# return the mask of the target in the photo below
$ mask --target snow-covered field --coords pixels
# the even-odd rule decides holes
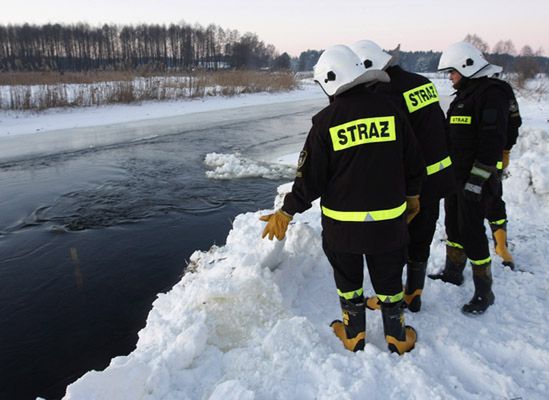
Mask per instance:
[[[427,280],[423,298],[424,306],[419,314],[406,313],[406,322],[417,329],[419,336],[415,351],[400,357],[387,351],[379,312],[367,311],[367,344],[364,352],[352,353],[345,351],[328,324],[341,315],[331,269],[321,250],[320,212],[317,204],[303,215],[296,215],[283,242],[262,240],[260,235],[264,225],[258,218],[270,210],[252,211],[236,218],[225,246],[194,253],[187,273],[171,291],[158,297],[139,336],[136,350],[128,356],[114,358],[107,370],[90,372],[68,387],[66,399],[332,399],[545,399],[549,390],[549,325],[545,317],[549,287],[549,257],[546,252],[549,244],[549,95],[542,98],[519,97],[524,122],[519,142],[512,152],[511,163],[504,185],[510,220],[509,232],[510,246],[521,273],[502,268],[496,255],[493,269],[496,303],[481,317],[464,316],[459,309],[473,294],[472,278],[468,269],[463,287],[457,287],[438,281]],[[242,176],[263,176],[264,163],[247,159],[245,155],[210,154],[205,161],[212,170],[212,178],[235,179]],[[441,217],[434,240],[428,273],[440,269],[444,261],[444,231]],[[294,165],[299,149],[279,159],[280,170],[269,168],[267,173],[287,177],[287,165]],[[20,119],[21,125],[41,126],[39,115]],[[446,80],[435,79],[441,95],[448,95],[451,89]],[[279,206],[283,195],[292,185],[288,183],[280,187],[272,208]],[[249,96],[250,102],[262,101],[262,95]],[[53,129],[58,129],[59,119],[52,117]],[[366,278],[365,291],[372,294],[370,283]],[[16,132],[18,123],[10,121]]]
[[[188,100],[166,101],[160,102],[152,101],[126,105],[120,104],[94,107],[49,109],[42,111],[12,111],[0,110],[0,137],[25,134],[44,133],[52,131],[129,123],[129,122],[155,120],[162,118],[175,117],[192,113],[208,112],[235,108],[253,105],[274,104],[284,102],[311,99],[316,99],[324,97],[311,80],[302,82],[301,89],[292,91],[272,94],[268,93],[245,94],[231,97],[207,97]]]
[[[130,105],[115,105],[95,107],[50,109],[40,112],[0,111],[0,164],[20,159],[59,153],[78,151],[103,146],[149,139],[160,136],[251,120],[253,118],[268,118],[286,113],[292,101],[295,105],[319,107],[326,101],[325,97],[315,86],[312,81],[304,81],[300,89],[285,93],[271,94],[267,93],[249,94],[230,97],[208,97],[200,99],[157,102],[146,102]]]

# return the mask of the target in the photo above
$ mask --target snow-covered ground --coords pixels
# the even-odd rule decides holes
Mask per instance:
[[[67,399],[351,399],[545,399],[549,390],[549,325],[545,317],[549,287],[549,256],[545,252],[549,244],[549,95],[542,98],[519,97],[524,123],[518,143],[512,152],[511,163],[504,186],[510,220],[509,233],[510,247],[522,272],[513,272],[500,266],[496,255],[493,269],[496,303],[483,316],[471,317],[462,314],[459,309],[472,295],[472,281],[469,270],[462,288],[437,281],[426,280],[423,310],[417,314],[406,313],[406,322],[417,329],[419,336],[415,351],[400,357],[387,351],[379,312],[367,311],[367,344],[364,352],[352,353],[345,351],[328,324],[341,315],[330,265],[322,253],[319,204],[295,217],[283,242],[262,240],[260,235],[264,225],[258,218],[270,210],[250,212],[236,217],[225,246],[194,253],[187,273],[169,293],[159,295],[148,318],[146,327],[140,332],[136,350],[128,356],[114,358],[107,370],[90,372],[67,388]],[[212,178],[228,179],[243,176],[262,176],[264,164],[241,155],[210,154],[205,161],[211,169]],[[440,218],[427,272],[439,270],[444,262],[444,231]],[[272,208],[278,207],[283,196],[292,186],[288,183],[280,187]],[[278,158],[279,164],[294,165],[299,148],[294,153]],[[451,93],[447,80],[435,81],[442,96]],[[277,173],[287,177],[288,170],[282,165]],[[372,293],[371,285],[366,278],[365,291]],[[262,101],[262,96],[252,97],[249,102]]]
[[[157,120],[163,118],[176,117],[188,114],[223,110],[255,105],[275,104],[283,102],[323,98],[323,94],[314,84],[312,80],[302,81],[301,89],[288,92],[246,94],[230,97],[207,97],[188,100],[166,101],[161,102],[153,101],[127,105],[121,104],[93,107],[48,109],[43,111],[12,111],[0,110],[0,137],[6,136],[41,133],[71,129],[120,124],[141,121]]]
[[[103,146],[149,139],[159,136],[247,121],[253,118],[258,119],[268,118],[286,113],[290,105],[320,107],[326,100],[311,81],[303,83],[301,89],[283,93],[272,94],[264,93],[225,97],[207,97],[200,100],[190,100],[155,102],[148,102],[132,105],[119,105],[92,107],[77,109],[51,109],[41,112],[26,112],[0,111],[0,163],[10,162],[15,160],[65,152],[73,152]]]

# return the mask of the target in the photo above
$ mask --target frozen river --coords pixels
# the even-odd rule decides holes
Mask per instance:
[[[271,159],[280,154],[299,151],[310,125],[310,117],[325,104],[317,99],[266,106],[256,106],[109,126],[55,131],[43,134],[1,138],[0,177],[0,341],[0,398],[57,398],[63,394],[66,386],[88,370],[105,368],[113,356],[130,353],[137,340],[137,333],[144,325],[152,303],[158,293],[167,291],[180,279],[189,256],[196,249],[207,249],[213,244],[224,244],[232,220],[238,213],[271,207],[277,185],[291,178],[284,175],[270,179],[255,177],[227,180],[207,179],[204,158],[208,153],[245,154],[247,158]]]

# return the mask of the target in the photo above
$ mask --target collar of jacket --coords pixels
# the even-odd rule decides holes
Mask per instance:
[[[391,74],[396,73],[403,71],[402,67],[401,67],[397,64],[393,64],[395,65],[389,65],[385,70],[391,77]]]
[[[369,88],[374,85],[370,85],[362,84],[354,87],[334,97],[337,98],[344,98],[344,97],[358,93],[369,90]],[[377,83],[379,82],[374,82]]]
[[[477,78],[467,78],[463,77],[460,81],[457,90],[455,94],[459,95],[463,95],[475,91],[478,87],[487,82],[489,78],[485,77]]]

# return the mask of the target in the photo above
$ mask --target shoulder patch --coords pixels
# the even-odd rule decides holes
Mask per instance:
[[[304,151],[301,151],[299,156],[297,165],[297,169],[300,169],[304,164],[307,157],[307,151],[303,150]]]

